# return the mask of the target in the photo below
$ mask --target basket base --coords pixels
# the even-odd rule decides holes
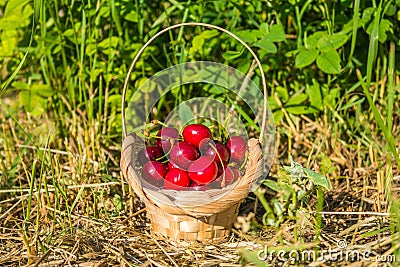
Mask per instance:
[[[237,218],[240,202],[222,212],[207,216],[196,218],[186,215],[176,215],[167,213],[160,208],[148,202],[146,203],[147,213],[147,217],[150,219],[152,227],[152,234],[173,240],[174,241],[199,241],[205,243],[210,241],[217,242],[221,242],[228,236],[233,225]]]

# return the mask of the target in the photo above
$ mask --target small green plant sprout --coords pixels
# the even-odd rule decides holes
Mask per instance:
[[[266,212],[263,217],[263,224],[277,227],[287,220],[295,219],[297,211],[301,210],[306,206],[307,206],[310,199],[316,193],[318,189],[323,188],[330,190],[331,186],[327,178],[323,175],[302,166],[291,158],[291,165],[282,167],[278,172],[278,179],[276,180],[266,179],[263,183],[266,187],[276,192],[276,195],[268,203],[264,195],[265,189],[259,188],[255,193],[266,210]]]

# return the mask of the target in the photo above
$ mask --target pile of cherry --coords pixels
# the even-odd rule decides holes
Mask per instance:
[[[192,190],[201,191],[211,189],[215,189],[230,185],[240,178],[240,173],[239,168],[245,160],[247,152],[247,143],[244,138],[237,136],[230,136],[225,144],[213,140],[211,132],[207,126],[200,124],[191,124],[184,127],[181,137],[178,130],[172,127],[164,127],[158,131],[156,138],[156,145],[147,145],[144,149],[139,152],[138,159],[140,166],[142,166],[141,173],[142,177],[148,182],[158,187],[173,190]]]

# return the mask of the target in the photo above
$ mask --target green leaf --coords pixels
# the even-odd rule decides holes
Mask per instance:
[[[254,44],[256,46],[261,48],[270,53],[275,53],[277,52],[277,48],[275,44],[271,41],[269,40],[268,36],[266,36]]]
[[[317,112],[318,110],[308,105],[299,105],[295,106],[291,106],[286,108],[287,111],[292,114],[296,115],[309,114]]]
[[[14,6],[15,2],[21,2],[19,1],[13,1],[8,4],[13,3],[9,9],[9,5],[6,6],[6,11],[4,14],[4,16],[0,17],[1,21],[0,26],[0,30],[10,31],[19,28],[28,26],[31,20],[31,16],[34,12],[32,7],[30,6],[32,5],[27,5],[25,4],[29,2],[24,1],[18,6]],[[2,36],[2,40],[3,40],[7,39]]]
[[[265,36],[268,37],[269,41],[274,42],[280,42],[285,40],[286,39],[285,34],[285,32],[282,25],[280,24],[276,24],[272,26],[271,26],[269,30],[269,33]]]
[[[379,42],[383,43],[386,41],[387,37],[387,32],[389,32],[393,33],[393,26],[392,22],[386,19],[382,19],[379,26]]]
[[[261,33],[257,30],[244,30],[237,32],[236,35],[245,42],[248,43],[252,43],[256,42],[257,39],[261,37],[260,34]]]
[[[102,41],[98,44],[98,47],[101,49],[107,49],[111,47],[112,48],[116,48],[118,44],[119,40],[120,39],[116,36],[112,36],[109,38],[107,38]]]
[[[43,97],[49,97],[53,95],[54,95],[55,92],[50,85],[44,84],[35,84],[31,85],[31,91]]]
[[[29,90],[25,91],[21,91],[19,94],[19,98],[20,102],[23,106],[26,111],[26,112],[30,112],[34,111],[35,107],[40,103],[41,99],[41,97],[34,93]]]
[[[316,185],[325,187],[328,190],[332,189],[328,180],[325,176],[321,174],[306,168],[304,168],[304,170],[310,180],[314,182]]]
[[[30,89],[30,85],[24,82],[19,81],[16,81],[12,82],[11,86],[16,89],[19,90],[28,90]]]
[[[372,30],[372,24],[370,23],[373,15],[375,11],[375,8],[373,7],[369,7],[365,9],[364,9],[362,17],[360,20],[360,25],[362,25],[366,30],[368,34],[371,34]],[[370,31],[368,30],[369,26],[371,26]]]
[[[273,113],[274,123],[277,124],[282,121],[284,115],[282,110],[278,110],[274,112]]]
[[[213,38],[219,35],[219,32],[216,30],[206,30],[204,31],[199,35],[203,38],[206,39],[208,39]]]
[[[123,17],[125,20],[136,23],[138,22],[138,17],[137,13],[133,10],[131,10],[128,14]]]
[[[224,59],[229,60],[230,60],[234,59],[238,57],[243,53],[243,49],[239,50],[241,51],[228,51],[226,52],[222,55]]]
[[[20,12],[17,10],[21,10],[23,6],[30,2],[30,0],[9,0],[7,3],[4,13],[4,18],[7,18],[7,16],[15,14],[14,12]]]
[[[143,93],[148,93],[152,92],[156,89],[157,85],[152,79],[149,79],[145,77],[139,78],[135,85],[138,90]]]
[[[320,51],[325,51],[333,48],[333,46],[331,42],[329,40],[329,36],[325,35],[324,36],[320,38],[318,42],[317,47]]]
[[[313,85],[309,86],[306,86],[306,92],[309,98],[309,100],[311,104],[311,106],[319,110],[323,110],[323,101],[320,86],[318,82],[314,79],[313,80]]]
[[[288,102],[285,104],[286,110],[290,113],[298,115],[302,114],[306,114],[315,112],[316,110],[311,108],[303,103],[304,102],[306,101],[308,97],[305,93],[301,93],[301,94],[294,95],[294,96],[290,98]]]
[[[265,34],[264,37],[254,44],[256,46],[261,48],[270,53],[275,53],[277,52],[277,48],[274,42],[280,42],[285,40],[286,39],[284,30],[282,26],[283,25],[273,25],[268,29],[268,33]],[[261,27],[260,30],[261,32]]]
[[[264,185],[273,190],[276,192],[280,192],[281,190],[281,189],[277,183],[277,182],[270,180],[264,180],[263,183]]]
[[[278,94],[279,98],[282,102],[284,102],[288,101],[289,97],[288,91],[285,87],[279,86],[278,85],[275,89]]]
[[[336,33],[329,37],[329,41],[332,45],[334,49],[337,49],[341,47],[347,42],[348,38],[348,36],[344,34],[340,33]]]
[[[116,95],[112,95],[108,97],[107,102],[112,106],[119,106],[121,103],[122,99],[122,95],[120,94],[114,94]],[[132,99],[129,100],[132,101]],[[139,93],[138,95],[140,95]]]
[[[331,48],[324,51],[317,57],[317,61],[316,62],[319,69],[328,74],[336,74],[340,73],[341,68],[340,61],[340,57],[339,55],[335,49]]]
[[[189,106],[185,103],[183,103],[179,105],[179,115],[180,121],[184,124],[185,124],[193,120],[194,119],[194,115],[192,111]]]
[[[65,37],[73,37],[75,32],[73,29],[68,29],[64,31],[63,34]]]
[[[203,46],[205,41],[204,42],[204,38],[203,38],[199,35],[200,36],[196,36],[193,38],[192,45],[191,53],[194,53],[200,51],[202,47]]]
[[[192,53],[199,52],[202,48],[204,44],[206,39],[210,39],[216,37],[219,33],[218,31],[214,30],[205,30],[207,31],[203,31],[201,34],[194,37],[192,42],[192,46],[190,49],[190,53]]]
[[[318,40],[317,45],[318,49],[321,51],[326,51],[332,48],[335,49],[337,49],[341,47],[347,42],[348,38],[349,37],[345,34],[341,33],[335,33],[337,34],[329,35],[325,35],[325,34]]]
[[[319,40],[326,35],[325,34],[324,32],[316,32],[314,33],[305,39],[305,47],[309,49],[312,48],[317,48]]]
[[[299,50],[299,52],[296,57],[295,62],[296,67],[298,68],[302,68],[307,66],[313,63],[316,59],[319,53],[317,49],[311,48],[312,49],[307,49],[303,47],[302,46]]]
[[[293,95],[285,105],[289,106],[292,105],[298,105],[304,102],[308,97],[305,93],[299,93],[301,94],[297,94]]]
[[[270,27],[268,23],[264,22],[265,23],[261,23],[258,30],[259,31],[259,35],[261,36],[265,36],[269,31],[269,29]]]

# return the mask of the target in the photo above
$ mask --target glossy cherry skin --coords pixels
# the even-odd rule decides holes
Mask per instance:
[[[187,189],[187,188],[190,184],[190,180],[188,175],[187,172],[181,169],[171,169],[166,175],[164,181],[164,188],[170,190],[182,190]]]
[[[246,140],[242,137],[238,136],[232,136],[228,139],[227,146],[227,147],[230,153],[230,159],[233,161],[237,162],[241,162],[245,159],[247,148],[247,144]]]
[[[235,182],[240,177],[240,173],[238,169],[227,166],[222,174],[218,176],[214,183],[217,183],[220,188],[227,186]]]
[[[153,161],[149,161],[143,165],[142,170],[142,177],[144,178],[150,183],[157,186],[162,185],[163,180],[168,171],[168,169],[167,165],[160,162]]]
[[[206,126],[201,124],[192,124],[185,126],[182,132],[182,135],[184,139],[184,141],[189,143],[198,148],[200,143],[203,139],[210,139],[211,137],[211,133],[210,129]]]
[[[217,173],[217,177],[221,176],[227,166],[226,164],[222,164],[219,162],[217,162],[218,171]]]
[[[196,160],[191,164],[189,165],[188,170],[189,178],[196,183],[200,185],[205,185],[210,183],[216,179],[218,170],[217,165],[212,159],[206,156],[201,156],[200,158]]]
[[[163,156],[163,152],[161,148],[157,146],[148,146],[139,152],[138,157],[139,162],[142,166],[149,161],[154,161],[157,159],[162,157]]]
[[[190,144],[186,142],[177,142],[172,148],[170,154],[170,161],[182,168],[186,170],[191,163],[198,158],[198,152],[196,148]]]
[[[168,165],[169,170],[174,169],[180,169],[182,168],[178,166],[178,165],[171,161],[170,162],[169,160]]]
[[[157,146],[161,148],[164,152],[164,153],[168,153],[170,150],[172,146],[179,137],[179,133],[177,129],[172,127],[164,127],[158,131],[157,135],[156,142]]]
[[[210,139],[203,139],[200,143],[200,150],[201,154],[209,157],[216,161],[214,162],[227,164],[229,161],[230,156],[228,148],[224,145],[220,143],[214,141]]]
[[[212,184],[203,185],[200,185],[194,182],[193,181],[190,185],[190,190],[197,191],[204,191],[209,190],[214,188],[210,185]]]
[[[231,167],[232,173],[233,171],[234,179],[236,180],[240,179],[241,175],[239,169]]]

